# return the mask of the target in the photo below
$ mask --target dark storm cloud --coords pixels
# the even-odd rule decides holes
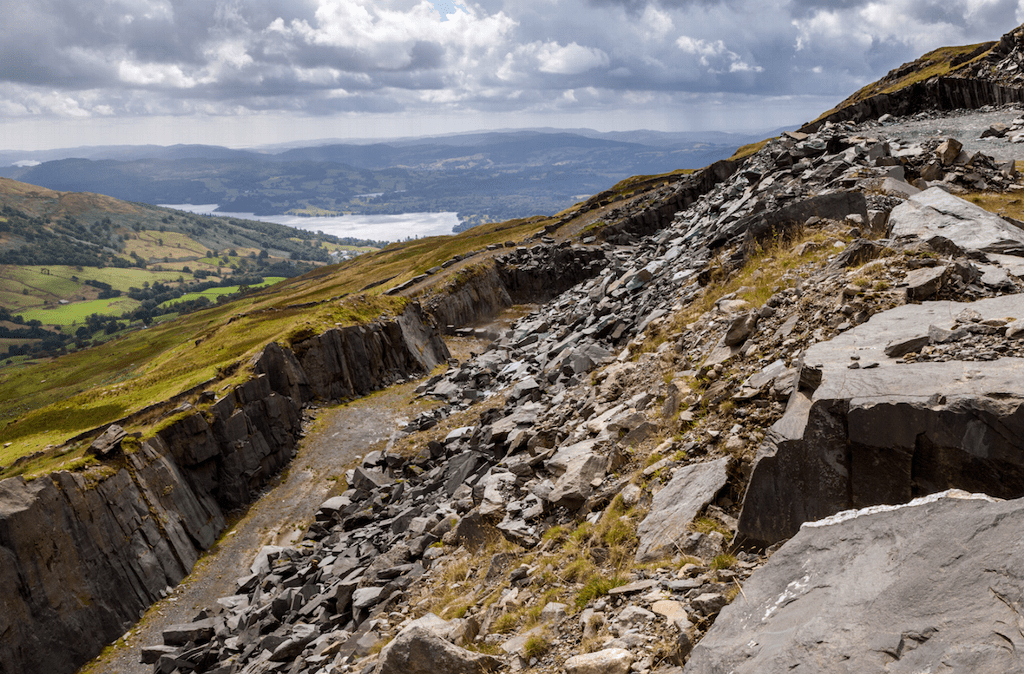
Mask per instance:
[[[903,62],[941,45],[995,39],[1015,25],[1021,12],[1016,0],[676,0],[483,0],[465,3],[412,0],[116,0],[88,4],[77,0],[0,0],[0,9],[9,25],[0,35],[0,109],[6,115],[84,115],[187,114],[192,111],[277,110],[325,114],[428,108],[517,110],[546,106],[615,106],[622,101],[710,94],[843,96]]]

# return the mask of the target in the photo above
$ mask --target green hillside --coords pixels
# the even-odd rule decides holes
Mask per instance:
[[[10,326],[0,330],[0,364],[9,365],[82,348],[115,335],[213,304],[242,289],[266,285],[269,281],[296,276],[320,266],[377,248],[383,243],[353,239],[343,239],[275,224],[229,218],[212,218],[143,204],[126,202],[97,194],[60,192],[0,178],[0,321],[10,321]]]

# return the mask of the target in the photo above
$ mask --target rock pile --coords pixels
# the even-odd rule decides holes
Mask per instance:
[[[414,418],[347,474],[347,491],[325,502],[298,546],[263,549],[237,590],[143,651],[157,672],[346,672],[534,670],[591,673],[669,671],[684,664],[697,643],[688,671],[709,671],[759,656],[761,640],[743,640],[755,616],[773,630],[771,601],[785,620],[806,626],[785,663],[811,662],[820,649],[809,626],[843,624],[843,602],[808,599],[791,612],[778,596],[802,600],[805,587],[832,588],[824,569],[843,566],[822,552],[866,516],[820,530],[828,545],[799,530],[802,523],[852,507],[901,502],[953,486],[1009,497],[1024,494],[1019,423],[1019,347],[1021,251],[1013,226],[945,192],[960,185],[1010,188],[1016,174],[982,156],[965,157],[949,138],[911,146],[835,123],[812,135],[792,134],[772,142],[652,235],[641,236],[634,213],[622,212],[612,238],[591,246],[556,245],[511,253],[502,264],[521,271],[543,257],[564,256],[588,276],[496,337],[481,354],[423,382],[416,393],[440,404]],[[908,620],[886,645],[898,659],[913,648],[954,643]],[[832,554],[859,560],[843,576],[848,582],[874,562],[836,545]],[[735,542],[773,544],[796,534],[765,566],[764,548],[736,548]],[[1013,509],[1002,504],[970,516],[999,518]],[[798,561],[810,558],[818,578],[803,581]],[[954,520],[960,509],[943,501],[932,505]],[[930,539],[907,514],[922,551]],[[1019,602],[1019,590],[1006,586],[1006,606]],[[879,620],[868,611],[858,625]],[[719,656],[709,643],[729,645]],[[786,641],[767,633],[764,644]]]

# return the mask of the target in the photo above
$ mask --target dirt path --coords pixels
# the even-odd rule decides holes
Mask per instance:
[[[409,405],[415,383],[408,383],[341,406],[323,409],[301,445],[298,454],[274,486],[264,493],[196,566],[191,574],[165,599],[153,605],[142,620],[130,631],[127,640],[119,642],[81,670],[81,674],[150,674],[153,666],[139,664],[140,646],[162,643],[161,634],[167,626],[191,621],[202,608],[214,605],[217,598],[235,593],[235,579],[249,574],[249,567],[257,551],[264,545],[288,544],[301,537],[301,526],[310,520],[336,483],[333,478],[341,477],[352,462],[389,437],[400,417],[414,415],[420,409]]]

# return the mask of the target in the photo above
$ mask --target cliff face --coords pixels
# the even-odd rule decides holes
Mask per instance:
[[[981,44],[950,59],[947,73],[916,82],[889,93],[877,94],[849,104],[801,128],[802,133],[815,133],[828,122],[854,121],[859,122],[889,114],[896,116],[909,115],[924,111],[944,111],[960,109],[975,109],[990,105],[997,106],[1024,101],[1024,26],[1020,26],[1004,35],[998,42]],[[897,87],[901,81],[913,79],[915,71],[925,70],[936,64],[924,57],[919,61],[906,64],[894,70],[871,87],[875,90]]]
[[[150,604],[189,573],[201,552],[211,546],[225,526],[224,512],[250,501],[256,490],[291,459],[300,433],[302,403],[364,394],[410,375],[427,372],[450,354],[417,305],[412,305],[394,320],[332,330],[294,345],[294,351],[271,343],[257,359],[255,377],[231,391],[203,412],[196,411],[165,427],[134,452],[122,455],[114,468],[98,475],[61,472],[28,482],[19,477],[0,482],[0,672],[72,672],[133,624]]]
[[[815,133],[827,123],[847,121],[859,122],[889,114],[896,116],[904,116],[930,110],[947,111],[961,109],[976,109],[988,105],[996,106],[1024,102],[1024,88],[1001,84],[997,82],[953,77],[941,77],[914,84],[897,92],[877,95],[839,110],[823,118],[805,125],[799,131],[806,133]]]

